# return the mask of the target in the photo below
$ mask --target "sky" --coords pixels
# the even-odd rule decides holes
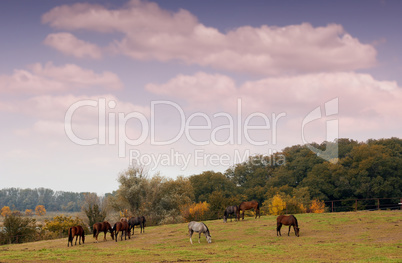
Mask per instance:
[[[402,36],[398,27],[402,22],[400,1],[163,1],[79,1],[71,0],[49,1],[10,1],[0,1],[0,188],[16,187],[23,188],[45,187],[60,191],[108,193],[118,189],[117,176],[133,165],[145,166],[150,175],[157,174],[170,178],[193,175],[209,170],[222,172],[255,154],[268,156],[292,145],[307,145],[344,138],[360,141],[401,136],[402,62]],[[286,164],[286,158],[271,162]]]

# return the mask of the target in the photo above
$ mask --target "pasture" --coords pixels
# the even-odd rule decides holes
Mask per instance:
[[[223,223],[223,220],[205,221],[211,233],[212,243],[208,245],[204,235],[201,236],[201,245],[197,242],[198,234],[193,235],[193,246],[189,241],[187,223],[151,227],[147,227],[144,234],[139,234],[139,229],[135,229],[135,235],[129,240],[120,242],[120,235],[117,243],[107,235],[108,242],[102,242],[104,233],[100,234],[100,243],[94,243],[94,238],[88,234],[84,245],[71,247],[67,247],[67,238],[14,245],[0,246],[0,262],[43,262],[66,261],[97,262],[245,262],[361,262],[402,262],[402,211],[361,211],[359,212],[312,214],[302,214],[296,215],[300,229],[300,237],[296,237],[292,229],[289,236],[287,236],[288,227],[282,227],[282,237],[276,237],[276,216],[263,216],[259,219],[247,218],[241,222],[234,222]]]

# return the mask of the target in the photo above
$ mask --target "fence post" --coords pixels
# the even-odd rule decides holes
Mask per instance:
[[[358,200],[356,198],[355,203],[355,212],[357,212],[357,207],[358,203],[357,205]]]
[[[332,212],[334,212],[334,201],[331,201],[332,205]]]
[[[380,199],[377,199],[378,203],[377,204],[377,209],[380,210]]]

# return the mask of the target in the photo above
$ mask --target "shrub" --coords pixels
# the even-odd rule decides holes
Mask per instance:
[[[188,222],[195,220],[193,221],[199,221],[208,219],[209,215],[209,204],[206,202],[198,202],[200,203],[195,203],[188,205],[186,205],[182,206],[181,211],[182,217]]]
[[[88,229],[82,219],[81,219],[77,217],[74,219],[70,216],[58,215],[59,216],[55,216],[52,220],[45,220],[45,230],[56,233],[60,236],[67,235],[68,233],[68,229],[74,226],[81,225],[88,233]]]
[[[310,211],[313,213],[323,213],[325,210],[325,203],[324,201],[316,200],[317,199],[313,200],[310,207]]]

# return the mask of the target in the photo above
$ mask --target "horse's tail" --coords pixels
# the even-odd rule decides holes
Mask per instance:
[[[96,228],[94,224],[93,229],[93,237],[95,237],[97,232],[97,226]]]
[[[68,231],[68,241],[71,242],[72,242],[73,239],[72,234],[72,227],[70,227]]]

